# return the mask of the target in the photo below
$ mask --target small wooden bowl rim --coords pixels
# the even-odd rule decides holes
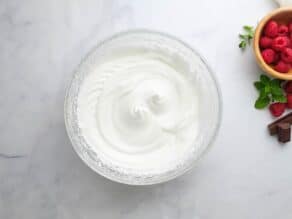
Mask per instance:
[[[285,8],[280,8],[275,10],[271,12],[262,19],[258,25],[255,31],[253,43],[253,46],[254,52],[257,62],[262,69],[263,70],[270,75],[276,78],[282,79],[285,80],[292,80],[292,74],[291,72],[287,73],[282,73],[275,71],[272,67],[265,63],[265,62],[262,57],[260,49],[259,42],[261,35],[262,31],[266,24],[269,20],[276,15],[283,13],[291,12],[292,14],[292,7],[283,7]]]

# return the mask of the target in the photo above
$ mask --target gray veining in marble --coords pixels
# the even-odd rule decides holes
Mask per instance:
[[[92,219],[220,219],[257,219],[292,218],[292,145],[279,146],[276,140],[268,136],[264,126],[272,119],[267,111],[256,111],[253,107],[253,102],[257,95],[252,83],[258,76],[260,71],[255,64],[251,50],[241,53],[237,47],[238,41],[237,35],[244,24],[256,24],[260,18],[277,6],[270,0],[228,0],[224,1],[172,0],[49,0],[0,0],[0,205],[0,219]],[[197,167],[178,179],[161,185],[145,187],[134,187],[118,184],[107,180],[91,171],[77,156],[71,146],[65,131],[63,119],[63,103],[65,91],[75,68],[81,59],[96,43],[113,33],[133,28],[146,28],[165,32],[178,37],[192,45],[200,51],[215,71],[222,89],[224,109],[221,129],[214,146]],[[225,134],[231,132],[230,137]]]

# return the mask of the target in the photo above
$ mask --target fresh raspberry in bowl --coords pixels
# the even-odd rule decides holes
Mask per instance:
[[[273,39],[265,36],[261,37],[259,44],[260,42],[260,46],[262,49],[271,48],[273,41]]]
[[[292,63],[292,49],[290,48],[284,48],[281,54],[281,58],[284,62],[288,63]]]
[[[264,30],[264,35],[268,37],[274,38],[274,37],[278,36],[278,30],[279,26],[278,23],[272,20],[270,21],[269,21]]]
[[[288,36],[289,30],[287,25],[282,24],[282,25],[279,26],[278,31],[278,35],[281,36]]]
[[[274,51],[279,51],[279,52],[286,48],[290,47],[290,43],[291,43],[289,38],[286,36],[279,36],[277,37],[272,40],[272,44],[271,46]]]
[[[283,73],[287,73],[290,69],[290,65],[281,60],[282,61],[280,61],[275,65],[274,69],[279,72]]]
[[[262,51],[262,56],[265,62],[268,64],[274,63],[276,59],[276,52],[272,49],[266,49]]]
[[[292,80],[292,7],[283,7],[275,10],[271,12],[262,19],[259,23],[255,31],[254,35],[253,46],[257,62],[262,69],[267,73],[273,77],[285,80]]]

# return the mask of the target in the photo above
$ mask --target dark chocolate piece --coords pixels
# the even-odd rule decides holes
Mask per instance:
[[[278,141],[284,143],[289,142],[291,139],[291,128],[289,123],[281,123],[277,125],[278,133]]]
[[[278,130],[277,126],[279,125],[277,124],[284,123],[289,123],[291,126],[292,122],[292,112],[283,117],[277,120],[269,125],[268,126],[268,130],[269,128],[270,135],[274,135],[277,134]]]

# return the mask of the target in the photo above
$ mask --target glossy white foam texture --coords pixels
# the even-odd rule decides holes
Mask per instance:
[[[82,63],[77,70],[68,91],[65,107],[65,117],[67,130],[73,145],[82,160],[98,173],[112,180],[128,184],[141,185],[158,183],[169,180],[183,173],[192,167],[206,150],[213,140],[219,126],[221,109],[220,96],[217,85],[209,68],[198,54],[180,41],[166,35],[145,31],[134,31],[117,35],[97,46]]]

